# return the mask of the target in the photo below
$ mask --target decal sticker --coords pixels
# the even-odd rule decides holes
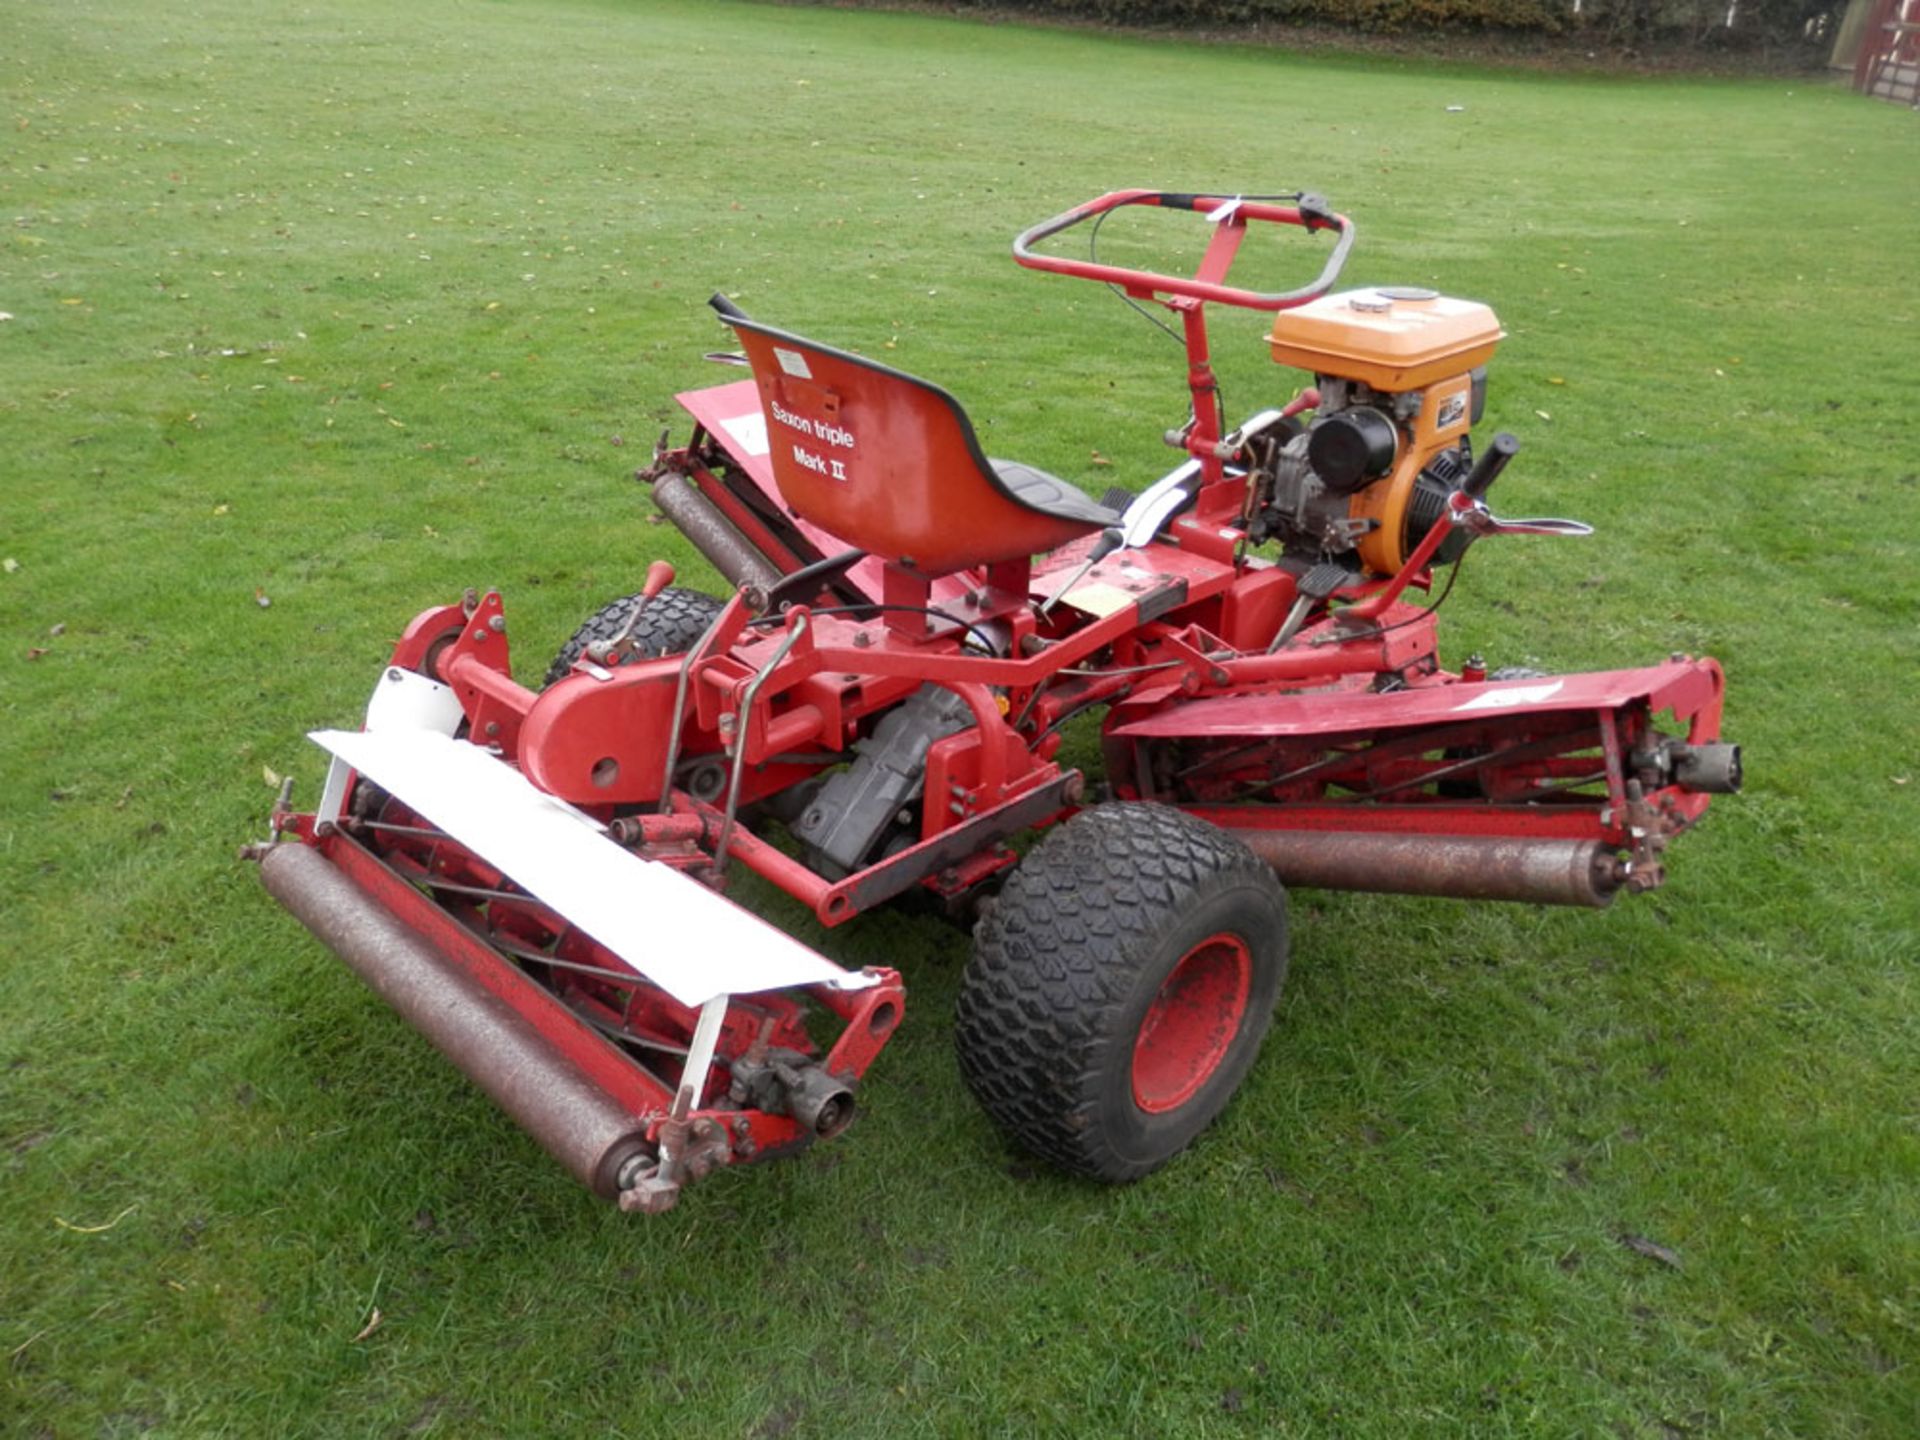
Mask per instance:
[[[1549,699],[1561,691],[1565,685],[1565,680],[1556,680],[1545,684],[1512,686],[1496,690],[1488,690],[1453,708],[1455,713],[1478,710],[1503,709],[1539,703]]]
[[[812,379],[811,371],[804,354],[775,345],[774,353],[782,370],[789,375],[803,379]]]
[[[830,419],[813,419],[787,409],[777,401],[769,401],[773,420],[803,436],[820,440],[831,446],[849,450],[855,448],[855,437],[852,431]]]
[[[721,427],[739,446],[744,456],[749,458],[769,455],[770,447],[766,418],[763,412],[755,411],[751,413],[721,420]]]
[[[1446,398],[1442,403],[1436,418],[1436,428],[1444,429],[1458,422],[1464,415],[1467,404],[1467,396],[1465,392],[1460,392]]]
[[[1134,593],[1104,582],[1082,582],[1060,597],[1060,602],[1098,618],[1103,618],[1135,604],[1138,598]]]

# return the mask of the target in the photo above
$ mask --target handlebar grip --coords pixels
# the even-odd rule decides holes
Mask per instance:
[[[1471,499],[1480,500],[1518,452],[1521,443],[1511,433],[1502,431],[1495,435],[1485,451],[1483,451],[1461,489]]]
[[[747,321],[750,317],[721,292],[715,292],[710,298],[708,303],[724,321]]]

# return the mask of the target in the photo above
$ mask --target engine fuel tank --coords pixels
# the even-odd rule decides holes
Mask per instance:
[[[1274,361],[1318,374],[1359,380],[1387,394],[1417,389],[1485,364],[1504,334],[1492,309],[1483,303],[1439,295],[1435,291],[1405,287],[1386,287],[1329,294],[1300,307],[1276,313],[1269,341]]]

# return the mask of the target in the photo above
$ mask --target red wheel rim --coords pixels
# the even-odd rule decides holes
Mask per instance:
[[[1216,1071],[1240,1029],[1251,987],[1252,959],[1244,941],[1224,931],[1204,939],[1185,954],[1168,975],[1142,1021],[1134,1046],[1131,1078],[1134,1103],[1144,1112],[1156,1114],[1172,1111],[1190,1100]]]

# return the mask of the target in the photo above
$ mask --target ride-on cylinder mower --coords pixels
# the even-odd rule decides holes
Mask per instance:
[[[714,296],[751,377],[681,395],[693,433],[642,471],[659,507],[737,589],[722,599],[677,587],[665,562],[582,624],[533,689],[513,680],[501,596],[472,593],[415,617],[377,680],[361,729],[316,731],[331,767],[314,811],[275,807],[274,843],[254,848],[268,889],[589,1188],[627,1209],[660,1212],[717,1167],[793,1152],[851,1124],[859,1082],[901,1021],[905,988],[893,969],[847,970],[722,898],[728,874],[745,868],[802,900],[828,928],[913,891],[979,917],[954,1025],[961,1073],[992,1119],[1016,1141],[1068,1170],[1114,1182],[1142,1176],[1180,1151],[1224,1107],[1258,1052],[1288,964],[1285,884],[1587,906],[1662,884],[1667,843],[1740,782],[1739,750],[1718,737],[1724,680],[1716,662],[1677,655],[1642,669],[1560,676],[1440,667],[1433,604],[1412,603],[1479,538],[1589,533],[1570,520],[1498,518],[1486,496],[1518,449],[1511,435],[1474,443],[1499,326],[1488,307],[1418,288],[1333,291],[1354,227],[1315,195],[1251,198],[1129,190],[1103,196],[1025,231],[1013,245],[1020,265],[1102,283],[1170,313],[1186,351],[1190,413],[1164,437],[1181,457],[1162,478],[1100,502],[1033,466],[987,457],[960,403],[936,385],[759,320]],[[1312,378],[1288,400],[1228,426],[1208,356],[1210,304],[1272,313],[1271,355]],[[1136,271],[1042,246],[1130,206],[1190,213],[1210,238],[1193,276]],[[1327,252],[1316,280],[1283,294],[1237,289],[1227,277],[1254,227],[1288,227]],[[1098,786],[1057,761],[1064,725],[1098,711],[1105,774]]]

